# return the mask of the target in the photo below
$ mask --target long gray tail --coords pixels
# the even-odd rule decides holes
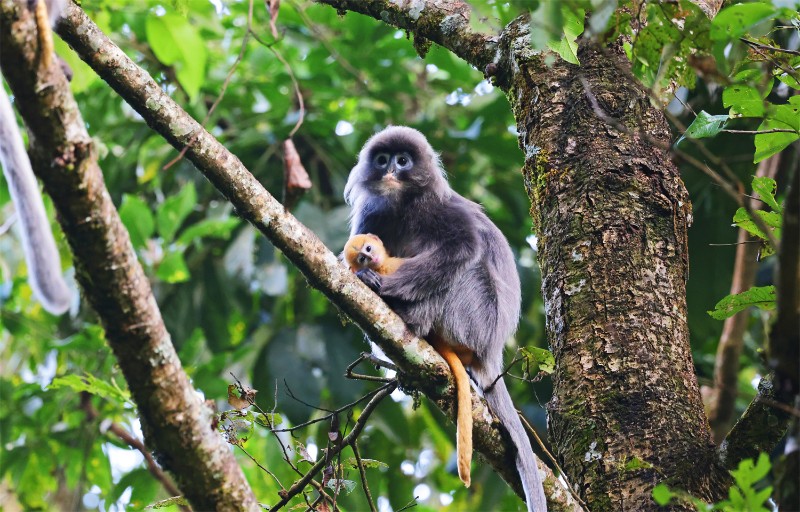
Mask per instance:
[[[491,409],[508,431],[517,449],[516,464],[521,480],[526,499],[528,512],[547,512],[546,501],[541,478],[536,463],[536,458],[523,425],[517,413],[503,379],[499,379],[492,385],[499,373],[486,365],[479,367],[475,364],[470,371],[472,376],[484,392],[484,396]],[[491,386],[490,391],[484,391]]]
[[[22,233],[23,249],[28,268],[29,282],[36,296],[46,310],[54,314],[64,313],[69,307],[70,292],[61,273],[59,254],[52,234],[39,189],[23,144],[10,101],[0,82],[0,158],[12,200],[15,206]]]

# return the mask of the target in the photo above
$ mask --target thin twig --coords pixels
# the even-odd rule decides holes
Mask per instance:
[[[276,475],[271,471],[260,463],[246,450],[245,451],[244,447],[240,444],[235,445],[248,457],[263,471],[270,475],[275,481],[281,489],[281,490],[285,490],[285,488]]]
[[[0,227],[0,236],[4,235],[11,227],[15,223],[17,219],[17,215],[16,211],[11,213],[4,223]]]
[[[374,503],[368,484],[367,478],[362,459],[361,458],[359,449],[356,440],[354,440],[351,446],[356,461],[365,495],[371,512],[377,512],[377,509]]]
[[[752,134],[756,135],[760,134],[781,133],[787,133],[798,134],[798,130],[786,129],[782,129],[774,128],[776,129],[760,130],[747,130],[727,129],[723,129],[720,131],[725,133],[744,134]]]
[[[347,367],[345,373],[345,377],[349,379],[358,380],[381,382],[389,382],[394,379],[392,379],[385,377],[381,377],[354,373],[353,370],[357,365],[364,361],[368,359],[366,353],[362,353],[358,358]]]
[[[484,393],[489,392],[495,385],[497,381],[507,374],[511,369],[511,368],[524,359],[524,357],[515,357],[497,377],[484,389]]]
[[[394,382],[380,388],[380,392],[375,394],[371,401],[366,405],[350,433],[341,442],[331,449],[334,455],[353,442],[358,437],[365,426],[369,417],[383,399],[390,395],[397,388],[397,382]],[[319,459],[308,471],[305,476],[293,484],[286,494],[282,496],[280,501],[269,510],[272,512],[278,510],[287,504],[291,498],[295,496],[302,491],[312,478],[316,474],[323,469],[327,462],[327,457]]]
[[[332,411],[328,415],[308,421],[286,429],[274,429],[274,432],[292,432],[301,428],[320,422],[329,420],[334,414],[338,414],[370,398],[380,392],[387,387],[396,383],[396,379],[393,379],[375,390],[369,392],[357,400]]]
[[[781,53],[786,53],[791,55],[800,56],[800,51],[793,50],[781,48],[763,44],[756,41],[749,40],[743,37],[738,38],[743,42],[749,46],[756,48],[756,47],[764,50]]]
[[[270,44],[269,44],[264,41],[256,34],[252,32],[253,38],[272,52],[275,56],[283,65],[293,84],[298,103],[299,111],[299,118],[290,132],[288,138],[292,138],[304,122],[305,113],[305,109],[303,96],[300,90],[299,83],[294,74],[290,64],[285,59],[279,51]]]
[[[418,496],[414,496],[414,499],[399,509],[398,510],[397,512],[401,512],[408,509],[418,506],[418,501],[416,501],[420,498]]]
[[[565,486],[573,498],[586,510],[588,510],[588,506],[575,491],[568,481],[566,474],[560,466],[555,458],[552,454],[546,447],[536,431],[521,412],[517,410],[518,415],[526,429],[535,439],[542,452],[546,454],[550,461],[558,472],[560,477],[567,481]]]
[[[148,470],[158,482],[159,481],[169,495],[174,496],[181,496],[182,494],[160,467],[155,461],[149,451],[141,440],[131,434],[118,423],[112,422],[106,430],[114,435],[132,448],[140,452],[143,456]],[[94,407],[91,402],[91,395],[87,392],[82,392],[80,399],[80,406],[84,411],[88,421],[94,421],[99,417],[99,413]],[[187,512],[190,510],[189,507],[181,505],[180,509]]]

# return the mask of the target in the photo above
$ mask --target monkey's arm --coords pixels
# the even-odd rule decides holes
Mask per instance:
[[[419,254],[404,259],[403,263],[395,273],[381,278],[380,296],[409,301],[420,301],[441,291],[450,289],[452,281],[461,278],[463,271],[481,254],[476,234],[464,229],[462,225],[450,225],[447,230],[436,237],[436,243]]]

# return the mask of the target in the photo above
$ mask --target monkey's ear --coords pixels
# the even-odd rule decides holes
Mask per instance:
[[[380,241],[380,238],[376,235],[369,233],[365,235],[374,240]]]

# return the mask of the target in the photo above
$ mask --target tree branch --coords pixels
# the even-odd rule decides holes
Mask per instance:
[[[297,266],[311,285],[321,291],[368,334],[410,379],[409,383],[424,393],[454,419],[454,390],[452,378],[444,361],[427,343],[413,335],[398,316],[346,268],[318,237],[288,212],[253,176],[242,163],[169,97],[153,79],[126,56],[77,6],[70,4],[57,32],[87,64],[91,67],[144,118],[148,125],[180,151],[187,147],[186,156],[236,208],[238,213],[257,228]],[[473,408],[475,447],[504,479],[521,495],[519,477],[515,469],[513,444],[501,432],[496,421],[486,421],[491,416],[482,401],[482,406]],[[460,12],[431,8],[430,16],[443,22],[439,32],[449,45],[460,48],[478,61],[486,60],[491,45],[487,37],[470,33]],[[539,465],[546,473],[545,486],[551,499],[564,509],[579,509],[547,466]],[[402,13],[389,2],[372,2],[372,6],[381,5],[390,10],[389,19],[397,19]],[[459,2],[441,1],[436,4],[445,6],[464,5]],[[454,38],[463,36],[467,41],[462,45],[457,44]],[[435,34],[436,30],[430,29],[424,34]],[[342,7],[353,2],[340,2]],[[423,20],[431,19],[420,15]]]
[[[364,14],[411,33],[415,37],[431,41],[450,50],[456,55],[483,72],[486,65],[495,60],[496,56],[498,38],[492,35],[475,32],[470,25],[471,7],[461,0],[314,0],[315,2],[328,5],[335,8],[339,14],[343,15],[348,11]],[[415,47],[420,48],[419,41],[415,40]]]
[[[129,237],[105,187],[95,151],[67,82],[58,65],[41,66],[38,57],[36,24],[24,1],[0,0],[0,46],[2,50],[2,72],[15,96],[16,104],[30,132],[32,164],[52,199],[74,257],[77,279],[100,320],[138,407],[145,436],[158,461],[175,476],[179,487],[194,508],[201,510],[259,510],[258,505],[232,453],[210,426],[211,412],[189,382],[171,342],[147,279],[133,251]]]

